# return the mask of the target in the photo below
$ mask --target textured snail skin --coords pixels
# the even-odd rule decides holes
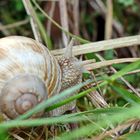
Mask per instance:
[[[60,66],[62,74],[61,88],[60,92],[65,90],[66,89],[76,85],[80,83],[81,81],[82,83],[82,67],[81,65],[77,65],[78,59],[74,57],[63,57],[59,58],[58,62]],[[68,104],[62,106],[50,112],[51,116],[57,116],[73,109],[76,105],[76,101],[73,101]],[[76,92],[72,94],[74,94],[79,91],[74,91]],[[61,100],[63,100],[68,97],[66,97]]]
[[[58,60],[53,56],[45,46],[30,38],[18,36],[11,36],[0,39],[0,111],[6,119],[13,119],[24,113],[41,102],[54,95],[58,94],[62,91],[79,83],[82,79],[82,74],[81,67],[77,66],[75,62],[79,61],[74,57],[62,57]],[[51,112],[51,116],[55,116],[63,114],[65,111],[70,110],[76,105],[75,101],[56,109]],[[44,111],[42,111],[32,117],[38,117],[42,115]]]

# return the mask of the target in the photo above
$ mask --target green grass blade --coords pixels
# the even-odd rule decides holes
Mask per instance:
[[[87,81],[83,83],[81,83],[79,84],[71,88],[70,88],[59,94],[50,98],[44,102],[41,103],[35,107],[31,110],[24,114],[18,117],[17,119],[25,119],[29,117],[35,113],[39,112],[47,107],[48,107],[55,103],[56,102],[60,101],[66,97],[72,94],[76,91],[80,89],[80,88],[86,84],[90,83],[92,81]]]
[[[140,68],[140,60],[136,61],[135,62],[128,65],[118,72],[111,76],[109,80],[112,80],[113,81],[122,76],[128,72],[129,72],[138,68]]]
[[[9,140],[11,139],[8,139],[8,135],[6,129],[0,128],[0,140]]]
[[[127,101],[130,103],[139,103],[140,105],[140,98],[138,97],[134,94],[128,91],[127,90],[120,87],[119,86],[111,85],[111,88],[118,93]]]
[[[87,118],[85,118],[85,115],[88,115],[88,118],[92,119],[91,120],[96,118],[96,115],[103,114],[113,114],[117,112],[120,112],[125,110],[125,108],[121,109],[123,108],[107,108],[105,109],[99,109],[87,111],[81,113],[77,113],[65,115],[63,115],[56,117],[52,117],[36,119],[20,120],[13,120],[1,123],[0,126],[0,128],[4,128],[8,129],[6,128],[21,127],[33,126],[48,125],[60,123],[67,123],[76,122],[87,121]]]
[[[83,138],[83,137],[92,135],[92,134],[97,132],[98,131],[103,127],[107,127],[109,125],[108,122],[110,122],[115,125],[116,123],[120,123],[129,119],[137,117],[138,118],[140,118],[140,105],[136,105],[138,106],[134,106],[118,113],[117,112],[112,115],[107,115],[102,118],[102,120],[97,121],[95,125],[95,123],[91,123],[87,125],[75,130],[70,132],[71,133],[67,132],[65,133],[60,136],[59,138],[55,138],[55,140],[61,140],[59,139],[63,140],[67,139],[68,140],[73,140],[79,138]]]
[[[49,111],[56,108],[61,106],[74,100],[80,98],[84,96],[92,91],[93,91],[101,87],[106,85],[106,84],[110,83],[118,78],[122,76],[126,73],[139,67],[140,63],[140,61],[137,61],[128,65],[124,68],[118,72],[116,73],[112,76],[108,77],[109,78],[97,86],[84,91],[79,93],[79,94],[74,95],[62,101],[47,108],[47,111]]]

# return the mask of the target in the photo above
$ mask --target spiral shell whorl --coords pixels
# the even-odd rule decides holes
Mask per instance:
[[[21,114],[22,114],[34,107],[36,105],[38,105],[36,104],[40,101],[38,101],[36,96],[34,94],[30,93],[24,93],[24,94],[17,98],[15,102],[15,107],[16,111],[20,113]]]
[[[23,114],[29,110],[34,107],[41,102],[42,102],[47,99],[47,93],[45,85],[42,80],[38,77],[34,75],[28,74],[22,74],[16,76],[7,82],[3,88],[0,95],[0,109],[6,118],[13,119],[17,117],[22,114]],[[35,113],[34,117],[39,116],[43,113],[43,111],[36,114]]]

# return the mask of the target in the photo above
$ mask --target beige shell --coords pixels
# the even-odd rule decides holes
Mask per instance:
[[[25,74],[29,74],[38,76],[45,84],[46,90],[48,93],[49,97],[55,94],[58,94],[60,90],[61,86],[61,71],[56,59],[52,56],[47,48],[41,44],[30,38],[23,37],[19,36],[10,36],[12,37],[7,37],[0,39],[0,93],[2,89],[7,82],[15,77],[15,76]],[[1,93],[0,95],[1,98]]]
[[[61,75],[60,68],[58,64],[56,59],[52,56],[47,48],[41,44],[30,38],[19,36],[10,36],[12,37],[8,37],[0,39],[0,92],[6,81],[12,78],[16,75],[20,73],[29,73],[34,74],[38,76],[45,82],[46,86],[48,89],[49,96],[50,96],[59,92],[57,91],[60,91],[60,85],[58,84],[61,79]]]

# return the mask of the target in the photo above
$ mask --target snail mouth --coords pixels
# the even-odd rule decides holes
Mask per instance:
[[[28,93],[26,93],[16,99],[15,103],[15,107],[16,111],[20,114],[24,114],[26,112],[31,109],[38,104],[38,100],[36,96],[34,94]]]

